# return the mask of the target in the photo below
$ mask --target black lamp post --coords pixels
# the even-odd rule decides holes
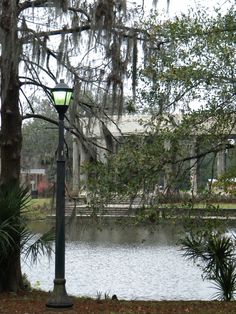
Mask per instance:
[[[73,89],[69,88],[62,79],[51,91],[55,109],[56,109],[59,115],[59,141],[58,148],[57,171],[56,196],[56,229],[55,252],[55,270],[54,289],[51,297],[46,304],[47,307],[56,308],[68,308],[74,306],[67,294],[65,286],[65,216],[65,168],[64,145],[64,116],[69,106],[73,91]]]

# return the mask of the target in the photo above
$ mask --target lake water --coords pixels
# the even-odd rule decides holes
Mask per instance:
[[[180,247],[176,244],[181,235],[181,228],[171,223],[151,228],[143,227],[105,226],[100,230],[95,227],[78,224],[67,229],[66,252],[66,289],[69,294],[80,296],[96,297],[100,294],[111,296],[115,294],[121,299],[164,300],[210,300],[214,294],[213,284],[201,279],[201,270],[191,262],[184,259],[180,251]],[[39,285],[42,290],[53,290],[54,268],[54,258],[49,262],[47,258],[43,256],[38,264],[32,266],[24,262],[22,268],[33,286]],[[36,226],[36,230],[40,233],[47,225],[41,224]]]

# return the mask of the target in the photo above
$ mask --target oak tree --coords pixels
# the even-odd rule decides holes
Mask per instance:
[[[80,103],[81,112],[91,116],[98,116],[112,108],[119,114],[122,112],[122,100],[124,92],[123,82],[126,76],[131,74],[133,82],[132,89],[134,94],[135,89],[137,50],[137,41],[145,38],[147,34],[138,28],[136,23],[144,14],[143,6],[144,0],[139,7],[136,3],[131,8],[125,0],[114,1],[104,0],[93,1],[61,0],[1,0],[0,5],[0,33],[1,55],[0,63],[1,75],[1,132],[0,136],[1,152],[1,186],[19,186],[22,139],[22,117],[31,117],[37,114],[34,104],[29,101],[29,96],[48,97],[50,100],[50,90],[48,86],[53,87],[60,78],[65,76],[70,84],[74,85],[74,103]],[[7,258],[7,266],[4,279],[0,276],[0,290],[17,290],[22,287],[20,263],[19,237],[15,237],[16,244],[15,248]],[[93,102],[84,102],[82,94],[89,89],[95,97]],[[76,124],[74,134],[81,136],[78,124]],[[73,121],[77,118],[78,113],[75,109]],[[112,104],[108,103],[108,99],[112,99]],[[19,215],[17,208],[15,215]]]

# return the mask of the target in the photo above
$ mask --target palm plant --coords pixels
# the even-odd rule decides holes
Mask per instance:
[[[195,233],[190,232],[186,237],[181,240],[181,248],[184,252],[183,256],[191,260],[195,263],[200,261],[200,264],[203,271],[203,279],[207,279],[213,281],[215,286],[217,289],[216,297],[222,300],[229,301],[233,299],[236,288],[236,274],[235,251],[236,242],[234,238],[228,235],[213,231]]]
[[[54,239],[54,234],[50,231],[40,236],[35,235],[29,230],[26,219],[23,214],[25,209],[29,206],[30,196],[27,188],[15,185],[3,185],[0,190],[0,266],[0,288],[5,279],[5,273],[9,259],[15,251],[19,251],[27,258],[31,255],[31,261],[36,262],[39,255],[46,254],[50,257],[52,251],[51,244]]]
[[[40,256],[45,255],[47,255],[50,259],[52,252],[52,248],[51,244],[55,239],[54,234],[51,229],[47,232],[39,236],[31,232],[26,228],[24,231],[24,235],[22,235],[21,247],[21,251],[24,256],[25,259],[31,258],[31,263],[36,263]]]
[[[10,220],[11,219],[7,219],[0,224],[0,253],[1,251],[0,259],[0,263],[2,259],[7,256],[8,252],[12,249],[14,242],[14,240],[12,236],[11,237],[11,233],[15,232],[15,230],[13,226],[11,225]]]
[[[220,272],[218,275],[214,276],[214,284],[217,290],[217,292],[215,295],[215,297],[221,300],[229,301],[233,299],[234,299],[234,295],[236,288],[236,271],[235,262],[231,261],[232,262],[229,262],[228,266],[224,268],[220,268],[219,272]]]

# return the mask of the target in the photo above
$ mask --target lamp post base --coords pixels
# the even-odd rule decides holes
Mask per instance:
[[[68,296],[65,288],[65,284],[66,280],[64,279],[54,279],[54,289],[52,295],[46,304],[47,307],[52,308],[70,308],[74,305],[73,304],[71,300]]]

